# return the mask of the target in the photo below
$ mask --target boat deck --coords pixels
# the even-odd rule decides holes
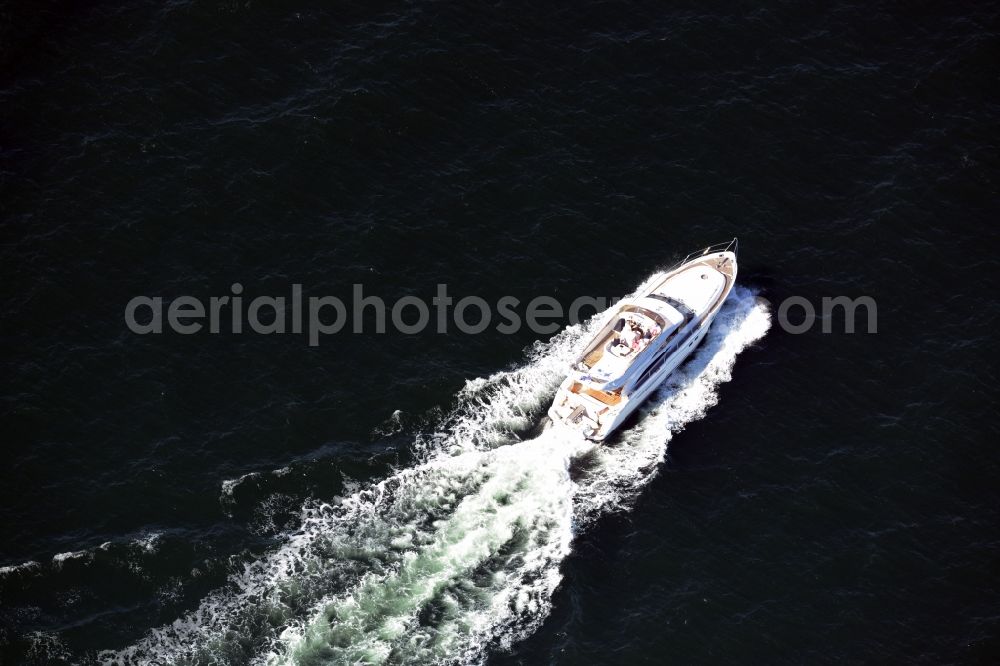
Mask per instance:
[[[598,346],[593,349],[582,361],[590,368],[592,368],[599,363],[605,353],[605,349],[610,342],[615,338],[615,332],[613,331],[602,340]]]
[[[579,383],[574,383],[570,388],[570,392],[578,395],[583,394],[588,396],[606,405],[612,406],[620,403],[622,399],[621,392],[610,393],[593,389],[586,387]]]

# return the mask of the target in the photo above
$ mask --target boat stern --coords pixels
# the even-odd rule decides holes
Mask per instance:
[[[589,393],[600,393],[582,386],[579,381],[569,378],[561,385],[548,412],[553,423],[577,433],[589,440],[600,442],[612,431],[621,409],[622,401],[614,405],[608,404]]]

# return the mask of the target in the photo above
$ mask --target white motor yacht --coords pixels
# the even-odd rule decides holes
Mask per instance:
[[[599,331],[573,362],[570,375],[563,381],[548,414],[554,422],[581,432],[588,439],[602,441],[618,428],[623,422],[689,355],[701,341],[735,283],[737,272],[737,239],[713,246],[687,257],[670,270],[656,275],[648,282],[650,286],[638,295],[619,302],[609,310]]]

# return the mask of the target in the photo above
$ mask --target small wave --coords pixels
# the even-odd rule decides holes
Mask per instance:
[[[163,535],[161,532],[144,531],[133,537],[112,541],[107,541],[93,547],[58,553],[52,556],[50,563],[46,565],[33,560],[16,565],[0,567],[0,580],[23,574],[42,571],[61,571],[67,563],[74,562],[86,566],[94,562],[96,556],[100,553],[115,552],[127,555],[150,555],[156,553]],[[134,564],[132,568],[137,568],[138,564]]]
[[[220,502],[224,506],[234,501],[234,493],[238,486],[248,480],[255,479],[260,476],[260,472],[252,472],[244,474],[237,478],[233,479],[224,480],[221,485]]]
[[[393,411],[389,418],[385,420],[382,424],[373,429],[372,434],[375,437],[389,437],[400,433],[406,428],[403,419],[403,412],[398,409]]]
[[[59,553],[53,556],[52,563],[55,568],[61,568],[67,561],[74,560],[83,560],[88,561],[93,558],[93,549],[86,549],[82,550]]]
[[[38,562],[33,560],[19,564],[0,567],[0,580],[17,575],[39,570],[41,566]]]
[[[150,554],[155,553],[159,546],[160,541],[163,535],[157,532],[148,532],[133,539],[132,543],[139,547],[144,552]]]

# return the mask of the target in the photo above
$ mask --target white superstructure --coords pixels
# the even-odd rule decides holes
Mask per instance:
[[[735,283],[737,272],[736,239],[728,243],[710,247],[696,255],[690,255],[672,269],[653,277],[647,290],[637,296],[618,302],[607,314],[603,326],[572,364],[571,373],[561,384],[549,413],[553,421],[580,431],[589,439],[601,441],[617,429],[633,410],[682,363],[703,338],[716,314]]]

